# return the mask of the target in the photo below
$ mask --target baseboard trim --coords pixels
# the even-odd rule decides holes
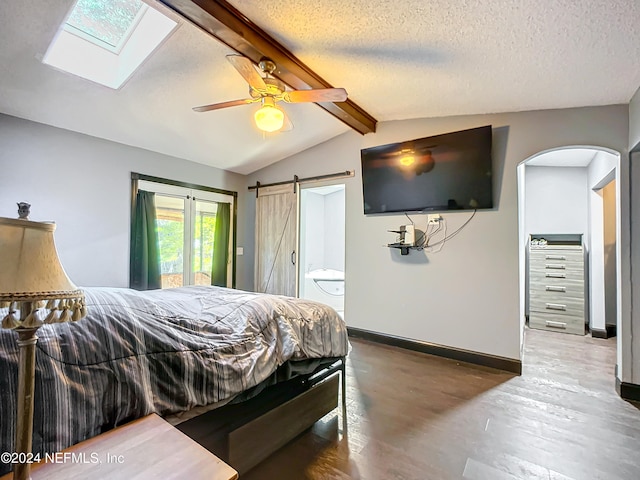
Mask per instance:
[[[616,378],[616,389],[621,398],[627,400],[636,401],[640,402],[640,385],[625,382],[621,382],[619,378]]]
[[[591,328],[591,334],[593,338],[598,338],[605,339],[617,336],[616,335],[617,331],[616,325],[606,325],[605,329]]]
[[[591,328],[591,335],[593,338],[606,339],[608,338],[608,333],[606,329],[603,329]]]
[[[518,360],[450,347],[410,339],[371,331],[353,327],[348,327],[348,333],[350,337],[356,338],[415,351],[447,358],[468,363],[489,367],[521,375],[522,371],[522,362]]]

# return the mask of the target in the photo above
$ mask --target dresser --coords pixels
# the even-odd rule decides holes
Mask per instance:
[[[581,335],[585,335],[585,325],[588,318],[587,309],[585,266],[585,255],[584,248],[580,240],[572,242],[551,241],[547,244],[543,245],[536,244],[537,239],[530,241],[529,252],[529,327],[533,328]]]

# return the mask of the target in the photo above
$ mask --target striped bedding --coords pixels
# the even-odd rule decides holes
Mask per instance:
[[[226,400],[263,381],[287,360],[345,356],[349,350],[346,327],[336,312],[329,307],[315,302],[217,287],[195,286],[143,292],[114,288],[84,288],[89,314],[80,322],[42,326],[38,331],[33,451],[41,453],[57,451],[130,420],[153,412],[166,415]],[[0,451],[12,451],[15,423],[18,351],[15,332],[0,329]],[[0,465],[0,474],[9,470],[8,465]]]

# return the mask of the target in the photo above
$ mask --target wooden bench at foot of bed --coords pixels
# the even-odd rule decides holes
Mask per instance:
[[[211,453],[202,447],[155,414],[151,414],[70,447],[61,452],[50,454],[39,463],[31,465],[31,480],[71,480],[149,478],[161,478],[167,480],[234,480],[238,478],[238,473]],[[13,480],[13,473],[0,477],[0,480]]]
[[[317,378],[302,382],[288,381],[285,385],[270,387],[256,397],[241,403],[229,405],[208,412],[177,425],[177,428],[230,465],[242,475],[311,426],[318,420],[338,406],[338,386],[340,378],[340,370],[344,376],[344,362],[331,367]]]

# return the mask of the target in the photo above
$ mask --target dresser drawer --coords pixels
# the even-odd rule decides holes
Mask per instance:
[[[553,262],[557,263],[568,262],[575,262],[582,263],[584,259],[582,248],[561,249],[543,248],[533,249],[530,250],[530,260],[537,262]]]
[[[584,263],[582,260],[540,260],[538,261],[530,259],[530,263],[531,267],[538,269],[542,269],[548,271],[577,271],[575,270],[582,271]]]
[[[554,299],[569,298],[584,299],[584,282],[580,280],[574,280],[563,278],[542,278],[537,281],[531,280],[529,287],[530,297]]]
[[[556,285],[580,289],[584,290],[584,271],[581,269],[568,269],[561,270],[555,269],[539,268],[533,265],[530,265],[529,280],[530,286],[537,285],[541,285],[545,286],[550,285]]]
[[[530,312],[537,312],[550,313],[561,316],[574,316],[578,315],[584,317],[584,300],[581,298],[563,297],[554,297],[542,298],[531,295],[529,308]]]
[[[531,311],[529,318],[529,327],[533,328],[572,334],[585,335],[585,322],[583,316],[565,316],[548,313],[543,313]]]

